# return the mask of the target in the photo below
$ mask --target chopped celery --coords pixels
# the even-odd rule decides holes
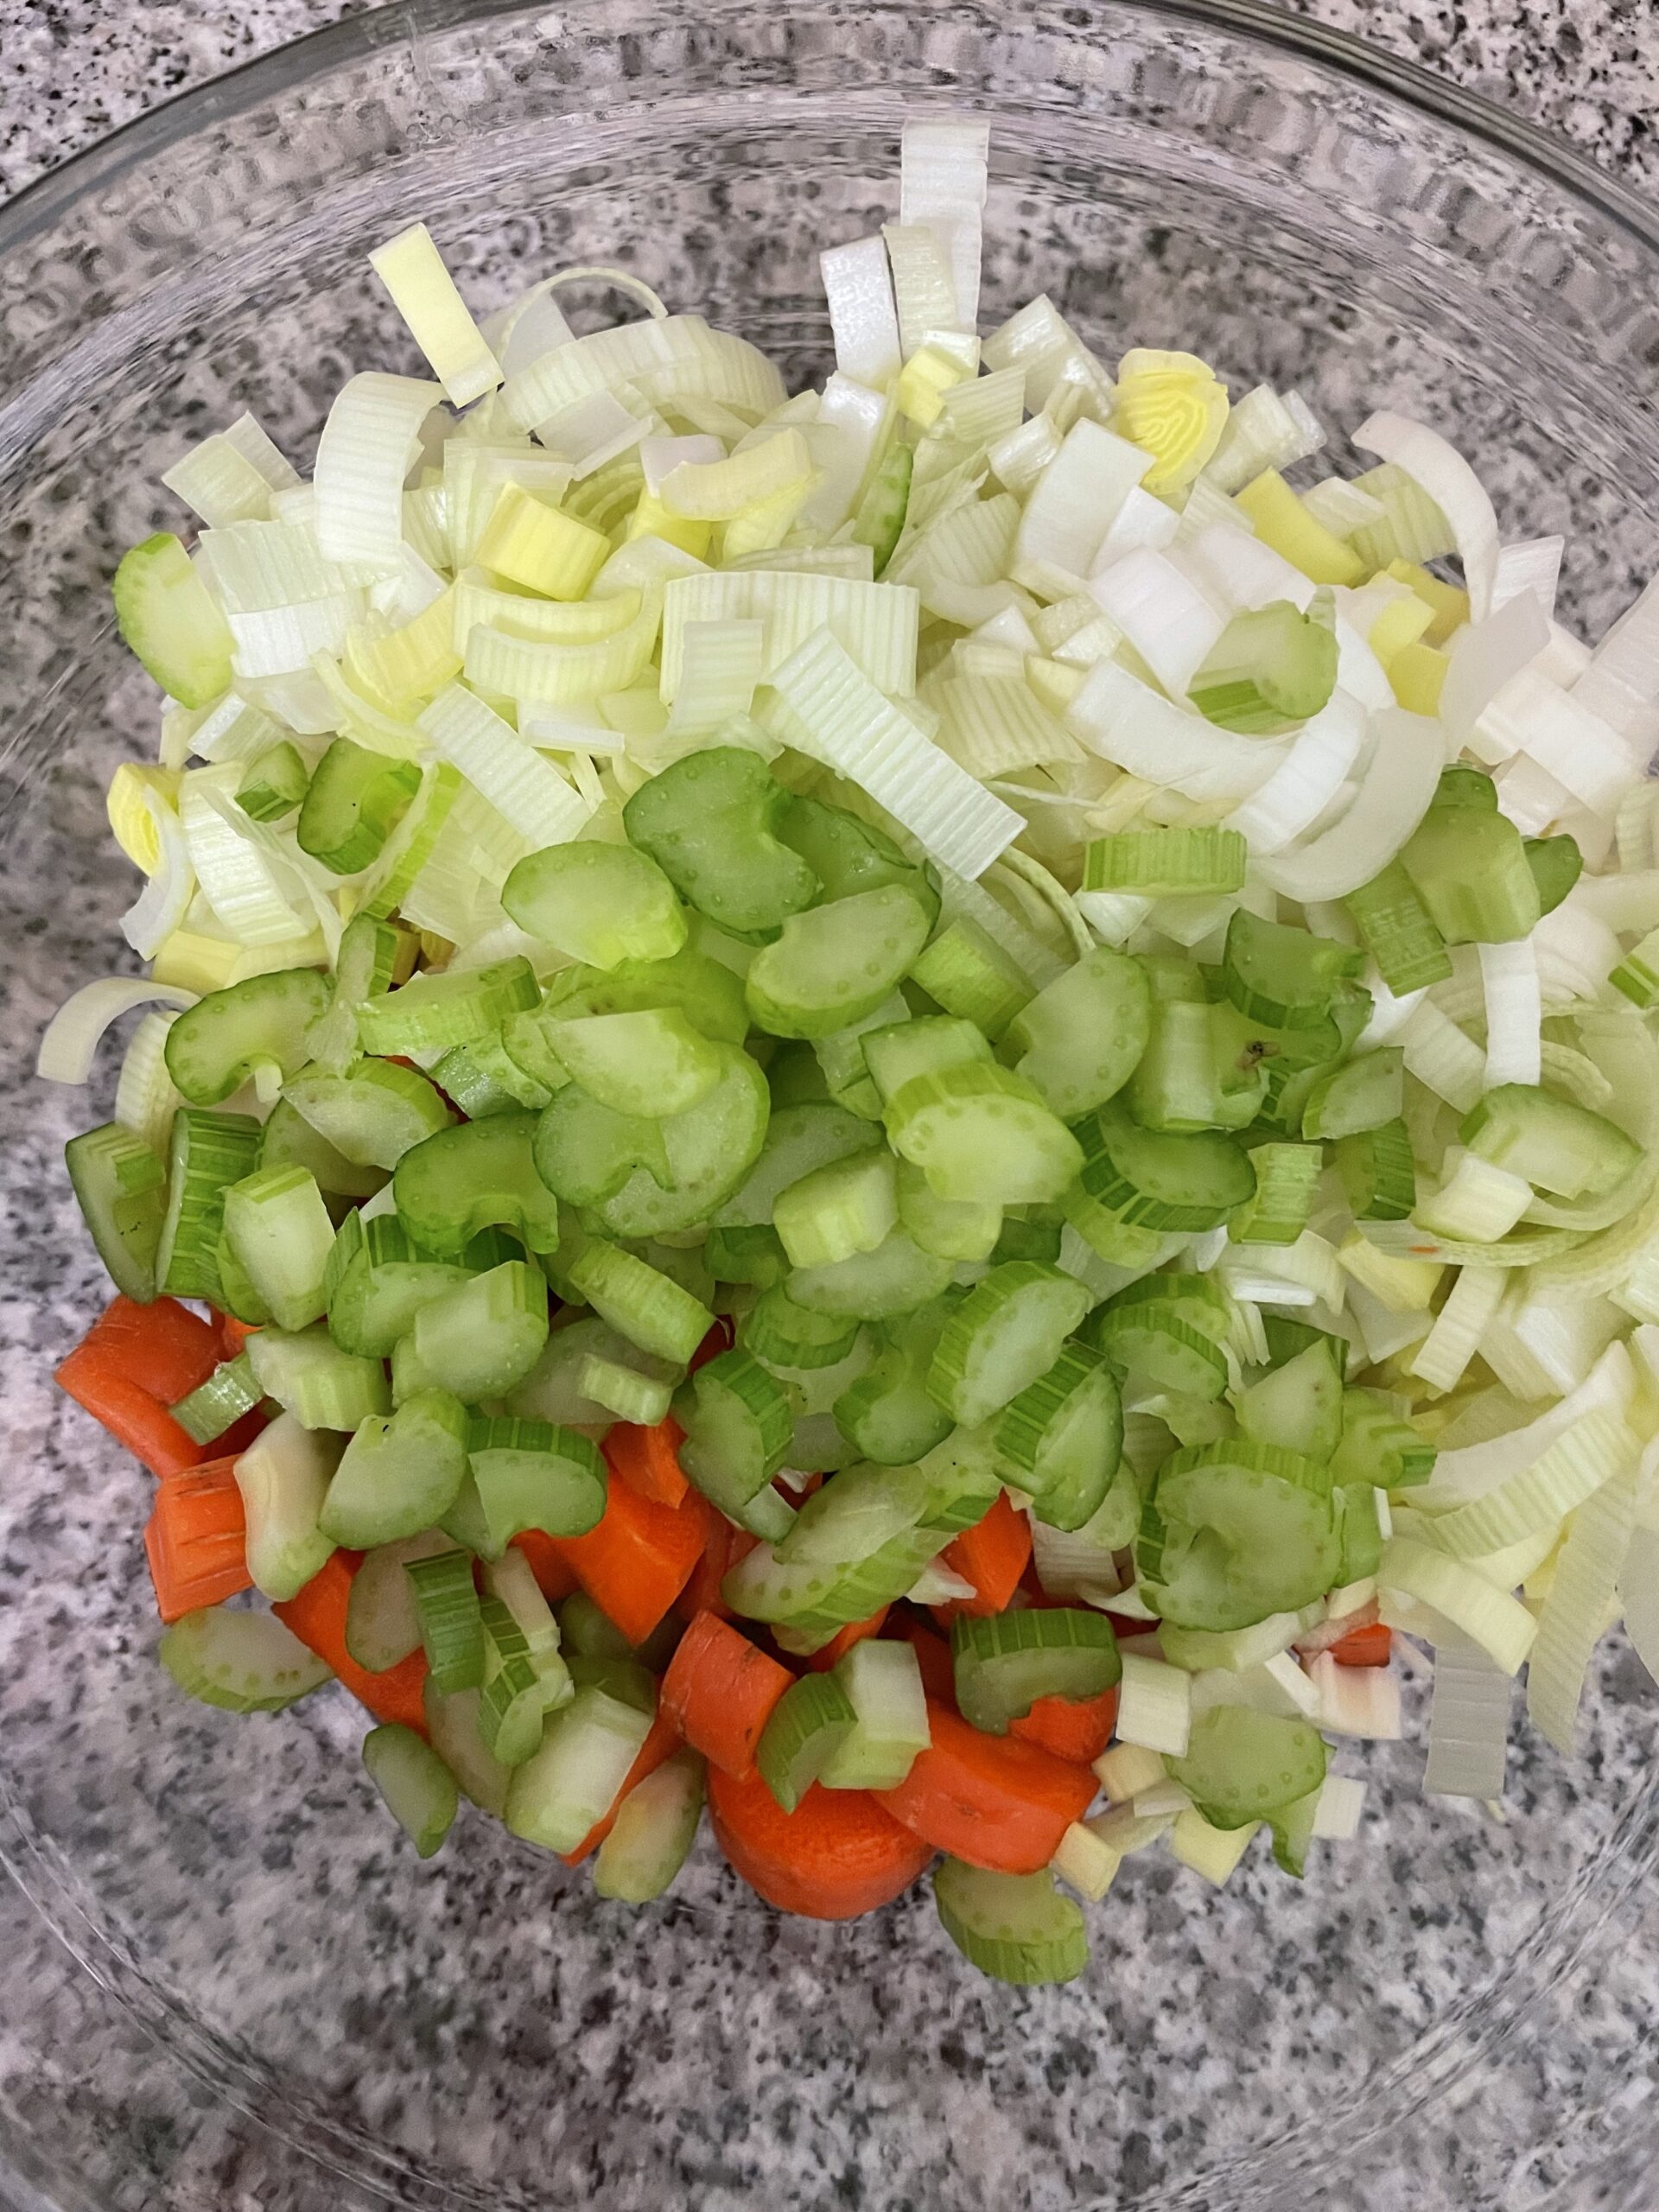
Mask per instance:
[[[362,1754],[365,1767],[386,1804],[423,1859],[439,1850],[453,1824],[458,1804],[457,1782],[437,1752],[414,1729],[399,1724],[385,1724],[372,1730],[363,1741]]]
[[[893,883],[786,917],[777,941],[762,948],[749,969],[745,994],[755,1025],[774,1035],[810,1039],[824,1037],[872,1014],[887,1000],[923,950],[931,927],[931,915],[908,887]]]
[[[960,1615],[953,1625],[951,1639],[957,1705],[964,1719],[988,1733],[1006,1734],[1012,1721],[1027,1715],[1036,1700],[1053,1696],[1077,1701],[1095,1698],[1116,1685],[1122,1671],[1113,1627],[1103,1614],[1087,1609],[1055,1607],[980,1617]]]
[[[439,1390],[411,1395],[390,1415],[370,1417],[358,1426],[336,1467],[320,1518],[321,1529],[336,1542],[361,1551],[413,1537],[441,1521],[454,1502],[467,1471],[465,1410],[459,1401]]]
[[[531,934],[555,945],[571,958],[607,972],[630,962],[670,959],[686,943],[687,924],[670,880],[645,851],[594,842],[579,842],[543,849],[517,863],[502,887],[502,903],[510,917]]]
[[[764,1540],[774,1541],[789,1531],[793,1517],[791,1508],[771,1486],[772,1478],[785,1463],[792,1425],[788,1402],[779,1383],[750,1354],[733,1348],[703,1364],[674,1399],[675,1416],[685,1433],[678,1455],[684,1474],[721,1511]]]
[[[934,1875],[935,1899],[943,1927],[969,1961],[993,1979],[1021,1986],[1071,1982],[1084,1972],[1090,1955],[1084,1916],[1075,1901],[1059,1894],[1051,1872],[1020,1874],[988,1872],[945,1857]]]
[[[536,1154],[540,1123],[533,1114],[519,1111],[441,1130],[405,1152],[397,1163],[392,1186],[399,1218],[414,1239],[432,1254],[457,1258],[478,1234],[492,1226],[511,1230],[534,1252],[552,1252],[559,1243],[558,1200],[538,1173]]]
[[[1146,1049],[1150,1028],[1150,993],[1146,969],[1129,957],[1104,946],[1097,947],[1040,992],[1010,1021],[1007,1039],[1014,1065],[1061,1119],[1070,1122],[1105,1103],[1124,1087]]]
[[[754,753],[739,747],[718,747],[693,753],[666,768],[636,791],[624,809],[628,839],[657,864],[686,901],[722,927],[737,931],[772,931],[810,904],[819,890],[817,879],[810,865],[780,840],[788,796]]]
[[[435,1085],[417,1070],[389,1059],[361,1059],[339,1074],[305,1069],[286,1084],[282,1107],[299,1116],[317,1137],[345,1161],[355,1166],[392,1170],[410,1149],[448,1126],[453,1116]],[[328,1184],[313,1166],[322,1187],[338,1189],[338,1183]],[[372,1195],[347,1189],[341,1195]],[[268,1133],[264,1164],[270,1166]],[[302,1154],[298,1164],[314,1165]]]
[[[112,1122],[72,1139],[65,1148],[66,1163],[75,1197],[96,1249],[118,1292],[141,1304],[151,1301],[157,1294],[156,1262],[167,1206],[168,1175],[161,1160],[143,1137]]]
[[[253,976],[202,999],[179,1016],[168,1029],[165,1050],[168,1071],[182,1097],[197,1107],[216,1105],[263,1069],[276,1068],[280,1081],[296,1073],[306,1057],[305,1033],[326,1009],[330,995],[327,977],[310,969],[295,968]]]

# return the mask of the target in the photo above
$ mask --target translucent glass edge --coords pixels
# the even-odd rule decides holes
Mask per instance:
[[[93,142],[0,206],[0,258],[75,210],[79,202],[124,174],[173,148],[209,123],[226,120],[380,50],[411,46],[420,36],[528,10],[523,0],[392,0],[308,33],[167,99]],[[1648,252],[1659,255],[1659,210],[1557,135],[1417,64],[1389,54],[1351,33],[1286,13],[1271,0],[1096,0],[1112,11],[1198,24],[1237,34],[1269,50],[1327,67],[1441,122],[1452,124],[1522,162],[1613,224]],[[604,0],[575,0],[567,16],[585,16],[602,32]],[[1006,16],[1036,14],[1033,0],[1014,0]]]

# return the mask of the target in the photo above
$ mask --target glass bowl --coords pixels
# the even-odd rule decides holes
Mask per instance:
[[[418,1865],[372,1801],[355,1754],[362,1718],[337,1689],[276,1718],[242,1721],[187,1703],[160,1675],[141,1542],[149,1480],[53,1389],[49,1371],[105,1295],[61,1177],[61,1141],[111,1105],[107,1057],[88,1100],[31,1079],[38,1027],[73,987],[124,964],[115,924],[134,887],[105,837],[100,794],[116,760],[153,752],[157,701],[110,632],[106,581],[123,546],[179,516],[156,479],[188,441],[248,405],[305,462],[328,397],[353,368],[415,362],[364,261],[370,245],[424,214],[480,311],[559,264],[614,260],[773,351],[798,379],[826,365],[815,253],[893,213],[900,118],[966,107],[993,121],[986,325],[1045,288],[1108,356],[1130,343],[1193,347],[1236,383],[1296,384],[1339,434],[1376,403],[1427,416],[1480,459],[1510,536],[1567,531],[1565,618],[1592,633],[1619,608],[1659,551],[1659,232],[1651,213],[1555,144],[1427,78],[1258,5],[1014,5],[582,0],[550,10],[421,3],[364,14],[146,117],[0,211],[0,528],[8,556],[3,638],[3,1461],[0,1474],[0,2119],[14,2206],[289,2212],[289,2208],[819,2205],[1242,2208],[1540,2205],[1589,2163],[1628,2205],[1651,2160],[1643,2114],[1655,1973],[1643,1890],[1659,1842],[1649,1685],[1616,1638],[1603,1652],[1573,1764],[1517,1730],[1506,1816],[1421,1796],[1421,1739],[1340,1757],[1371,1783],[1363,1834],[1289,1884],[1257,1852],[1222,1895],[1155,1852],[1131,1863],[1094,1919],[1095,1959],[1075,1986],[1023,1993],[977,1980],[942,1936],[925,1891],[848,1928],[783,1919],[747,1893],[703,1844],[671,1901],[635,1915],[473,1815],[434,1862]]]

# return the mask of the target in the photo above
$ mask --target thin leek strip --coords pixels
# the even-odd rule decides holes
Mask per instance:
[[[1171,695],[1184,696],[1227,626],[1227,617],[1169,556],[1143,548],[1131,552],[1090,581],[1090,590]]]
[[[166,1069],[165,1048],[168,1032],[175,1015],[170,1013],[148,1014],[136,1027],[124,1058],[117,1087],[113,1119],[144,1139],[157,1154],[166,1154],[174,1115],[183,1102]]]
[[[817,632],[827,628],[875,689],[892,696],[914,691],[919,598],[912,588],[852,582],[834,576],[739,569],[706,572],[669,582],[663,595],[661,697],[671,705],[678,690],[686,626],[694,621],[761,620],[766,626],[765,682]]]
[[[1392,708],[1376,717],[1376,746],[1352,803],[1342,819],[1303,846],[1262,859],[1259,874],[1272,888],[1304,903],[1339,899],[1370,881],[1395,856],[1427,812],[1445,760],[1445,740],[1438,722]]]
[[[1281,472],[1316,452],[1326,442],[1324,429],[1298,392],[1280,393],[1263,384],[1255,387],[1232,405],[1215,452],[1205,467],[1205,479],[1230,495],[1268,468]]]
[[[1450,1392],[1461,1381],[1501,1303],[1508,1278],[1497,1268],[1462,1268],[1429,1333],[1411,1357],[1409,1371],[1437,1389]]]
[[[948,679],[943,687],[944,715],[939,741],[968,772],[983,783],[1037,764],[1080,760],[1082,749],[1060,721],[1043,708],[1020,675]]]
[[[1560,1524],[1619,1471],[1634,1462],[1639,1446],[1619,1413],[1605,1408],[1587,1415],[1521,1472],[1504,1479],[1472,1503],[1436,1517],[1434,1541],[1455,1556],[1469,1560],[1508,1548]]]
[[[1495,565],[1492,588],[1492,604],[1495,610],[1523,592],[1530,592],[1548,619],[1554,617],[1565,541],[1560,535],[1516,542],[1500,547]]]
[[[955,308],[950,325],[972,333],[977,327],[981,267],[981,230],[987,191],[989,125],[982,121],[907,122],[901,135],[900,220],[903,226],[925,225],[937,238],[950,270]]]
[[[882,232],[889,261],[902,355],[907,362],[937,333],[949,333],[960,328],[951,266],[935,232],[925,224],[884,224]]]
[[[587,644],[569,645],[515,637],[486,626],[474,626],[468,636],[464,666],[467,681],[480,691],[547,706],[569,706],[627,690],[645,669],[657,639],[661,611],[655,594],[652,594],[632,621],[610,635]]]
[[[184,923],[197,883],[186,834],[179,814],[161,792],[147,788],[140,795],[141,811],[155,842],[156,861],[141,894],[121,919],[122,934],[141,958],[153,959],[161,947]]]
[[[1416,1540],[1396,1535],[1384,1545],[1377,1577],[1382,1590],[1413,1599],[1436,1619],[1436,1634],[1444,1633],[1444,1624],[1482,1649],[1508,1675],[1513,1677],[1527,1657],[1538,1630],[1533,1616],[1517,1599],[1497,1590],[1473,1569]]]
[[[321,601],[345,599],[355,604],[355,594],[385,565],[378,563],[365,569],[325,555],[312,522],[242,522],[205,531],[199,542],[197,557],[204,581],[226,615],[259,613]]]
[[[1365,709],[1338,690],[1325,708],[1306,722],[1271,773],[1227,817],[1228,826],[1245,836],[1253,856],[1279,853],[1311,829],[1335,798],[1358,760],[1369,731]]]
[[[501,366],[461,296],[425,224],[416,222],[372,251],[369,258],[453,407],[463,408],[498,388],[502,380]]]
[[[811,476],[810,452],[800,431],[786,426],[729,458],[705,461],[681,461],[663,480],[660,497],[671,513],[694,521],[728,522],[744,514],[746,511],[799,486]]]
[[[1198,801],[1243,801],[1274,772],[1286,754],[1282,742],[1228,733],[1169,702],[1120,664],[1107,658],[1096,664],[1065,715],[1065,726],[1091,751],[1133,776]]]
[[[1535,946],[1529,939],[1478,947],[1481,975],[1486,1004],[1487,1046],[1483,1084],[1488,1090],[1507,1083],[1536,1086],[1540,1081],[1541,1004]]]
[[[880,391],[885,389],[900,368],[902,355],[886,243],[880,236],[873,236],[821,252],[819,265],[830,317],[837,369],[842,375]]]
[[[555,458],[569,465],[577,483],[642,443],[660,420],[652,411],[640,412],[628,406],[621,395],[602,391],[588,394],[537,427],[538,441]]]
[[[506,419],[531,431],[592,393],[631,386],[653,403],[672,402],[682,395],[714,401],[756,420],[782,404],[786,395],[776,368],[760,351],[694,315],[666,315],[590,334],[556,348],[508,378],[499,398]]]
[[[573,602],[542,600],[499,589],[486,580],[483,570],[463,569],[453,588],[453,639],[456,652],[463,655],[474,626],[484,626],[512,636],[567,645],[591,644],[611,637],[633,621],[645,607],[644,594],[637,588],[618,590],[604,597]]]
[[[1012,570],[1016,580],[1040,586],[1046,597],[1059,596],[1050,587],[1051,578],[1070,579],[1073,592],[1093,575],[1112,523],[1153,465],[1152,455],[1085,417],[1073,425],[1029,491],[1015,535]]]
[[[1506,683],[1481,715],[1471,747],[1490,761],[1505,760],[1522,753],[1581,804],[1593,812],[1612,814],[1626,792],[1643,778],[1643,760],[1628,741],[1569,691],[1541,673],[1535,665],[1523,668]]]
[[[947,918],[963,918],[971,921],[993,938],[1037,990],[1057,979],[1064,971],[1064,965],[1042,941],[977,881],[957,875],[953,870],[941,869],[942,905]]]
[[[1586,1382],[1535,1420],[1490,1440],[1440,1452],[1430,1483],[1418,1491],[1414,1502],[1434,1510],[1465,1506],[1487,1495],[1502,1483],[1527,1471],[1578,1422],[1603,1409],[1622,1415],[1630,1406],[1637,1388],[1635,1370],[1624,1345],[1615,1344],[1601,1356]]]
[[[1355,447],[1403,470],[1440,509],[1454,537],[1475,620],[1483,620],[1492,609],[1499,549],[1498,524],[1489,497],[1468,463],[1437,432],[1389,410],[1372,414],[1352,435]]]
[[[486,704],[460,685],[451,684],[423,711],[420,721],[440,756],[452,763],[512,827],[537,847],[563,842],[575,836],[591,810],[567,781]]]
[[[1617,1594],[1629,1549],[1634,1519],[1636,1442],[1630,1437],[1625,1469],[1598,1490],[1573,1516],[1541,1613],[1528,1674],[1527,1700],[1529,1718],[1567,1758],[1574,1755],[1578,1710],[1591,1657],[1606,1627],[1608,1611]]]
[[[220,527],[238,521],[269,519],[272,491],[298,484],[298,476],[251,413],[245,412],[224,431],[209,435],[162,474],[162,482],[188,505],[207,527]]]
[[[205,899],[226,933],[238,944],[251,946],[281,944],[306,938],[313,924],[296,910],[305,892],[297,876],[280,862],[273,862],[257,835],[260,827],[238,810],[227,790],[207,780],[221,772],[209,769],[187,779],[181,794],[181,817],[193,865]]]
[[[914,724],[875,689],[827,627],[799,648],[771,678],[779,699],[787,710],[787,741],[856,783],[916,838],[932,858],[964,877],[977,878],[1021,831],[1023,820],[920,735]]]
[[[89,1081],[97,1048],[107,1029],[124,1014],[140,1007],[158,1004],[180,1010],[197,1003],[197,993],[145,978],[114,977],[81,986],[60,1008],[46,1028],[38,1050],[35,1072],[41,1078],[77,1086]]]
[[[1426,1793],[1491,1801],[1502,1796],[1504,1784],[1512,1679],[1478,1647],[1453,1632],[1443,1634],[1436,1643],[1428,1751],[1423,1785]]]
[[[317,542],[326,558],[341,562],[359,562],[391,570],[399,561],[403,538],[403,488],[420,429],[441,396],[439,387],[425,381],[368,372],[349,379],[332,405],[320,440],[314,477]]]
[[[712,735],[734,716],[748,715],[761,674],[765,649],[765,628],[760,620],[688,623],[683,632],[681,677],[666,729],[670,737]]]

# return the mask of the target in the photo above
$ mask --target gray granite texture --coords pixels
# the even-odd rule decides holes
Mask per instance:
[[[0,197],[9,196],[85,145],[167,98],[357,10],[334,0],[0,0]],[[1290,11],[1363,36],[1382,49],[1421,64],[1559,132],[1630,181],[1659,190],[1659,135],[1655,127],[1656,87],[1659,86],[1659,11],[1651,0],[1286,0]]]
[[[82,1105],[27,1084],[20,1050],[68,985],[104,971],[130,883],[112,878],[100,841],[100,777],[154,741],[154,696],[97,632],[113,551],[175,514],[148,481],[193,429],[249,404],[303,462],[322,403],[353,365],[405,364],[397,328],[361,276],[361,246],[390,227],[388,193],[438,209],[480,308],[552,264],[628,255],[652,283],[753,318],[801,372],[821,363],[822,332],[804,304],[810,242],[866,228],[891,204],[891,114],[867,99],[857,128],[807,115],[791,218],[741,108],[754,55],[727,64],[713,0],[671,27],[618,45],[620,78],[694,68],[733,103],[723,131],[628,166],[601,143],[552,206],[524,161],[459,177],[448,143],[467,118],[467,86],[393,48],[362,73],[360,132],[348,98],[291,122],[298,246],[284,258],[256,145],[238,142],[252,308],[202,151],[164,181],[112,180],[96,314],[199,240],[200,286],[55,396],[49,436],[0,518],[0,561],[29,552],[29,602],[0,642],[26,704],[0,731],[0,1160],[7,1221],[0,1291],[0,1398],[17,1465],[0,1471],[0,1766],[6,1851],[65,1941],[0,1884],[0,2143],[27,2131],[38,2202],[122,2212],[353,2212],[388,2199],[415,2212],[648,2212],[679,2202],[710,2212],[1634,2212],[1653,2202],[1654,1925],[1656,1710],[1637,1665],[1616,1641],[1603,1653],[1574,1765],[1518,1730],[1505,1822],[1422,1797],[1414,1744],[1342,1753],[1372,1784],[1366,1831],[1299,1890],[1256,1855],[1219,1898],[1158,1854],[1137,1861],[1097,1913],[1092,1975],[1071,1991],[1007,1992],[963,1971],[921,1892],[845,1931],[781,1920],[748,1898],[706,1841],[673,1900],[635,1918],[469,1812],[447,1853],[422,1868],[377,1816],[354,1754],[362,1721],[341,1690],[250,1723],[182,1704],[155,1669],[139,1540],[149,1484],[51,1389],[48,1373],[99,1297],[54,1156]],[[1490,152],[1367,123],[1350,86],[1308,133],[1296,87],[1249,83],[1247,58],[1205,76],[1217,131],[1256,132],[1286,165],[1267,247],[1259,208],[1224,205],[1185,173],[1065,171],[1070,122],[1055,82],[1053,162],[1020,148],[1021,183],[999,182],[987,283],[998,310],[1050,283],[1100,342],[1173,342],[1201,325],[1231,374],[1305,378],[1331,422],[1351,427],[1369,398],[1424,404],[1490,461],[1510,535],[1570,525],[1574,619],[1602,622],[1655,561],[1656,441],[1605,392],[1652,393],[1653,340],[1615,248],[1573,240]],[[7,10],[0,0],[0,157],[8,189],[163,95],[333,16],[317,5]],[[1626,179],[1652,183],[1644,107],[1659,62],[1651,7],[1392,11],[1325,0],[1314,9],[1564,127]],[[550,10],[543,41],[504,42],[484,102],[532,142],[581,60]],[[1187,49],[1099,54],[1125,137],[1154,139]],[[1373,265],[1292,187],[1338,156],[1395,226]],[[0,302],[0,330],[25,360],[82,270],[41,264]],[[818,67],[840,62],[834,0],[800,0],[777,37],[810,16]],[[105,437],[143,463],[112,483],[95,466]],[[963,64],[974,10],[938,7]],[[14,760],[42,770],[13,806]]]

